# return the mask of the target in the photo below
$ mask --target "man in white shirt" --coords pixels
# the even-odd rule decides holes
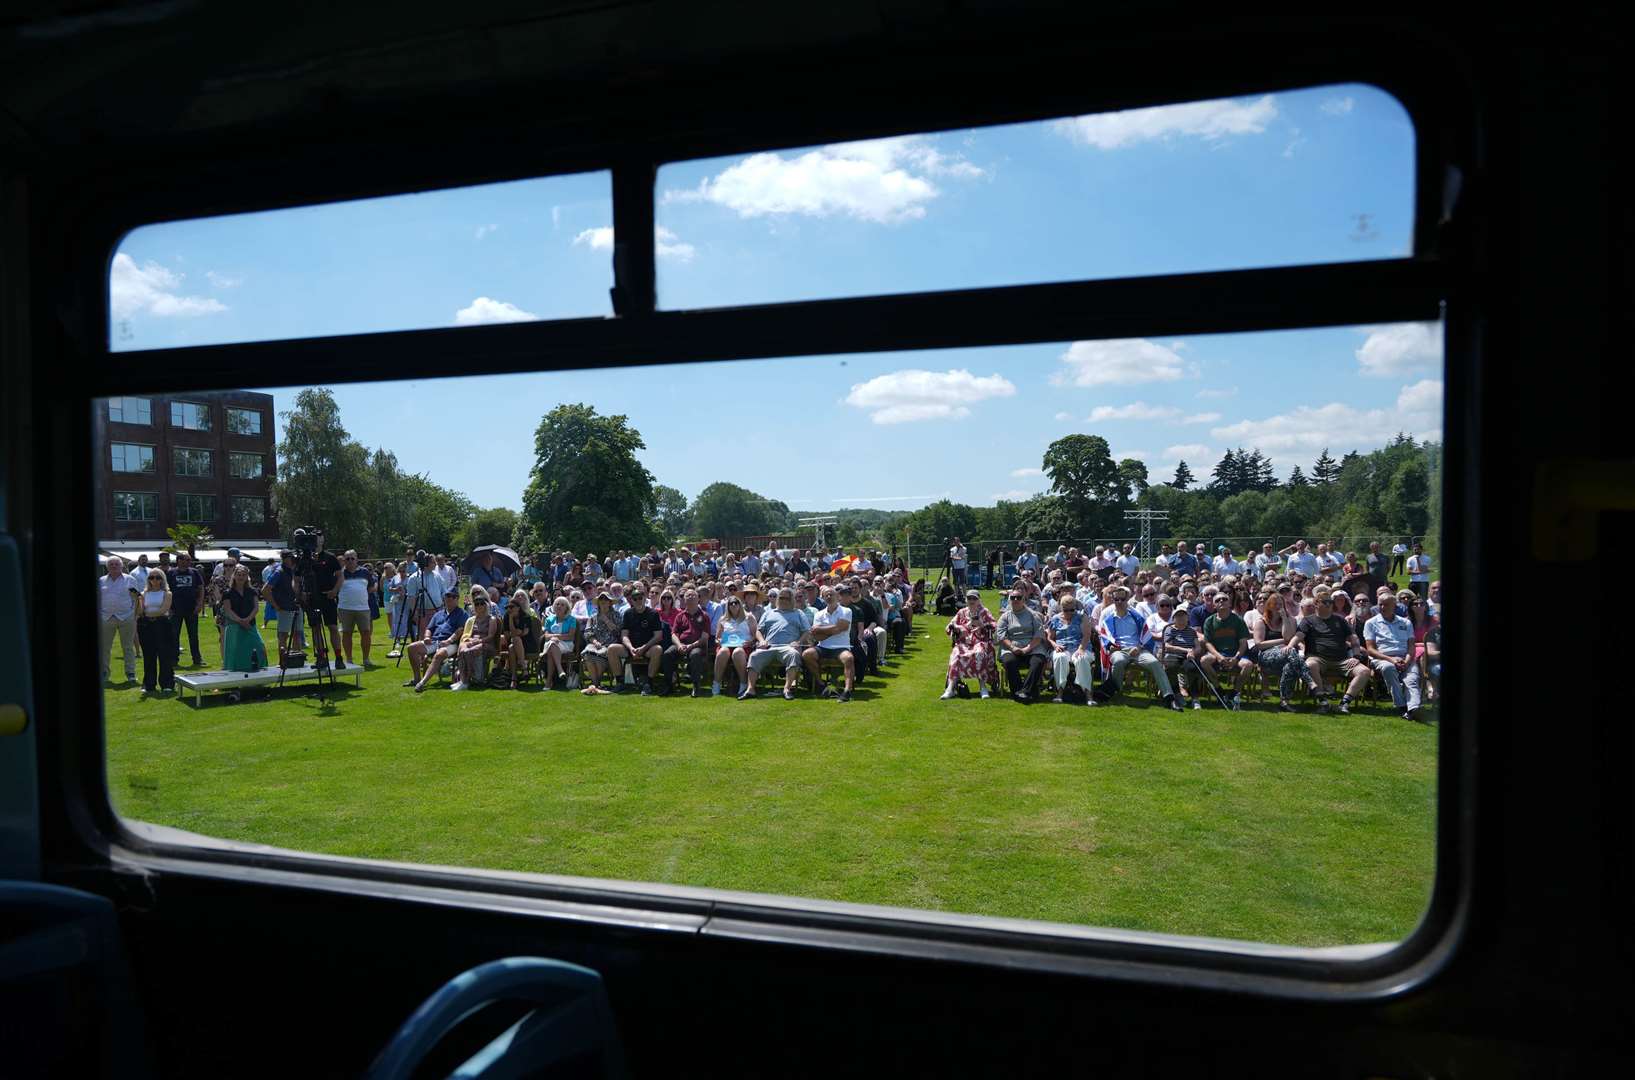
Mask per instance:
[[[1413,546],[1413,554],[1407,559],[1407,568],[1411,590],[1423,600],[1428,595],[1432,562],[1431,557],[1424,554],[1422,544],[1416,542]]]
[[[967,550],[958,536],[954,536],[949,551],[949,560],[956,590],[963,591],[967,586]]]
[[[1403,541],[1399,540],[1391,549],[1392,556],[1390,574],[1395,574],[1405,572],[1405,562],[1409,549]]]
[[[848,585],[838,589],[825,585],[818,591],[822,606],[813,617],[810,634],[813,644],[803,651],[803,661],[816,686],[820,675],[820,659],[838,660],[842,666],[845,680],[843,689],[836,699],[840,702],[850,702],[855,680],[856,663],[850,648],[851,608],[840,605],[839,600],[851,596]],[[824,696],[828,696],[828,688],[824,687]]]
[[[1243,564],[1235,559],[1232,549],[1226,545],[1219,545],[1218,554],[1214,559],[1212,565],[1214,572],[1218,577],[1229,575],[1242,575],[1245,569]]]
[[[1015,565],[1018,575],[1031,571],[1036,571],[1040,564],[1039,556],[1031,550],[1031,543],[1023,542],[1021,551],[1016,560]]]
[[[447,592],[455,589],[457,585],[458,572],[452,563],[443,555],[437,555],[436,560],[436,573],[443,586],[443,591]]]
[[[1134,544],[1127,544],[1123,546],[1122,554],[1117,561],[1117,569],[1132,580],[1140,568],[1140,558],[1134,554]]]
[[[1344,558],[1336,551],[1331,550],[1326,544],[1318,543],[1317,552],[1318,573],[1321,580],[1332,585],[1339,582],[1343,569]]]
[[[1395,613],[1383,606],[1365,623],[1363,636],[1364,652],[1373,670],[1383,677],[1396,707],[1402,710],[1403,718],[1417,722],[1421,699],[1421,684],[1419,668],[1414,656],[1414,630],[1412,622],[1406,617]]]
[[[1116,559],[1104,545],[1097,545],[1094,554],[1089,563],[1089,568],[1095,573],[1104,575],[1116,566]]]
[[[137,600],[146,585],[125,571],[123,560],[111,555],[106,562],[106,574],[99,578],[99,612],[98,629],[101,680],[106,683],[109,679],[112,641],[117,634],[120,641],[127,682],[136,683],[135,621]]]
[[[1301,539],[1284,549],[1279,553],[1287,556],[1287,567],[1289,572],[1302,574],[1308,580],[1316,577],[1318,572],[1318,562],[1316,556],[1307,549],[1307,540]]]

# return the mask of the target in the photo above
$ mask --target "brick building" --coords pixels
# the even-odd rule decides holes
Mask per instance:
[[[94,428],[98,468],[96,527],[101,552],[119,554],[156,553],[168,540],[166,528],[179,524],[197,524],[218,539],[211,553],[199,552],[200,558],[217,558],[228,546],[240,547],[247,557],[260,558],[281,545],[280,530],[271,505],[270,491],[275,472],[274,400],[271,395],[247,392],[201,392],[106,399],[98,404]]]

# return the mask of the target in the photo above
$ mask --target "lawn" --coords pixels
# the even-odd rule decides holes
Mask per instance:
[[[411,693],[378,644],[362,685],[322,708],[303,688],[236,705],[217,699],[198,709],[162,695],[144,701],[121,680],[105,691],[110,792],[121,815],[204,834],[351,856],[649,881],[1305,945],[1391,941],[1409,933],[1429,900],[1434,858],[1436,731],[1371,707],[1342,718],[1258,706],[1177,714],[1144,699],[1097,707],[938,699],[947,655],[941,618],[921,617],[908,653],[844,704],[826,700],[645,698],[531,690]],[[216,662],[215,628],[207,628],[204,658]]]

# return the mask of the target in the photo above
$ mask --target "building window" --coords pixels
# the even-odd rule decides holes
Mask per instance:
[[[157,503],[158,497],[156,493],[131,492],[114,492],[114,522],[152,522],[157,520]]]
[[[154,448],[151,446],[116,442],[110,445],[112,471],[117,472],[152,474],[155,470]]]
[[[171,402],[170,407],[170,423],[173,428],[198,431],[212,431],[211,407],[207,404],[188,402]]]
[[[212,523],[216,521],[216,495],[180,494],[176,496],[177,516],[178,521],[184,523]]]
[[[232,407],[228,407],[226,411],[226,429],[228,433],[240,435],[260,435],[262,430],[260,411],[256,410]]]
[[[183,477],[210,478],[214,476],[212,451],[205,449],[185,448],[177,447],[172,450],[174,475]]]
[[[259,454],[231,452],[228,455],[229,477],[236,479],[256,479],[263,476],[263,456]]]
[[[264,524],[266,519],[266,502],[265,498],[236,496],[231,498],[231,521],[235,524]]]
[[[108,399],[108,419],[112,422],[147,425],[152,424],[151,400],[143,397],[117,397]]]

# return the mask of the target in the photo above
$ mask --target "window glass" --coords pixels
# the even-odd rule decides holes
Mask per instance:
[[[259,411],[232,407],[228,407],[226,411],[227,431],[232,434],[247,435],[258,435],[261,431],[261,416]]]
[[[210,523],[216,521],[216,497],[212,495],[188,494],[178,494],[176,498],[177,506],[177,517],[179,521],[190,523]]]
[[[272,390],[277,511],[283,531],[315,523],[330,551],[356,550],[382,575],[408,543],[455,557],[488,543],[547,556],[536,572],[547,596],[652,574],[685,581],[747,572],[765,590],[778,572],[824,579],[838,543],[854,570],[904,560],[908,583],[923,582],[921,613],[871,597],[836,606],[905,629],[877,674],[858,640],[864,670],[848,703],[813,693],[799,653],[792,702],[783,698],[785,654],[771,654],[758,696],[741,702],[730,651],[720,676],[677,655],[672,695],[551,693],[538,682],[490,694],[497,668],[432,671],[421,694],[402,685],[424,656],[384,661],[393,639],[418,622],[409,585],[389,574],[379,615],[360,609],[372,636],[351,635],[352,661],[372,665],[316,713],[304,686],[202,708],[105,689],[109,787],[119,814],[206,835],[341,855],[764,892],[832,900],[1316,946],[1388,943],[1409,934],[1427,905],[1435,862],[1439,631],[1410,600],[1440,605],[1442,327],[1417,324],[852,355]],[[1008,605],[994,579],[1076,577],[1093,559],[1104,578],[1132,559],[1137,595],[1109,631],[1136,642],[1108,701],[1088,709],[1066,683],[1110,693],[1092,627],[1049,621],[1031,706],[1007,699],[1031,674],[982,701],[977,675],[1000,676],[974,638],[951,650],[938,585],[971,584],[995,618]],[[1278,646],[1298,590],[1326,581],[1377,598],[1374,574],[1407,593],[1408,635],[1369,633],[1371,617],[1322,626],[1324,703]],[[1207,672],[1156,655],[1143,587],[1163,557],[1170,580],[1231,576],[1244,590],[1212,628],[1189,601],[1179,652],[1202,650]],[[1244,671],[1233,660],[1269,622],[1259,590],[1292,563],[1302,579],[1271,595],[1277,640]],[[1412,684],[1353,655],[1350,638],[1414,651]],[[220,533],[263,537],[234,495]],[[712,424],[691,403],[763,401]],[[837,696],[845,687],[843,662],[818,668]],[[968,696],[944,700],[951,660]],[[479,418],[428,438],[437,417]],[[511,596],[511,567],[496,563],[495,591]],[[1139,511],[1150,511],[1152,550],[1141,552]],[[710,640],[732,641],[725,608]],[[458,719],[458,739],[425,735]],[[276,659],[277,626],[257,629]],[[662,660],[652,687],[663,692],[672,673]],[[1176,716],[1159,693],[1181,692]]]
[[[113,443],[110,448],[111,452],[111,469],[116,472],[153,473],[155,469],[153,447],[149,446],[125,443]]]
[[[122,522],[150,522],[157,520],[157,495],[153,493],[127,492],[114,492],[114,520]]]
[[[265,522],[266,512],[266,500],[261,498],[234,496],[231,500],[232,522],[236,524],[261,524]]]
[[[212,430],[211,410],[209,404],[186,402],[172,402],[170,406],[171,427],[189,430],[206,431]]]
[[[115,422],[147,425],[151,423],[151,402],[148,398],[126,397],[108,399],[108,417],[110,421]]]
[[[250,453],[228,452],[229,476],[235,479],[254,479],[263,476],[263,455]]]
[[[662,306],[689,308],[858,295],[1390,258],[1410,255],[1414,204],[1414,132],[1398,101],[1371,86],[1345,85],[985,128],[905,136],[668,164],[658,173],[658,269]]]
[[[213,476],[213,453],[209,450],[177,447],[172,452],[175,475],[187,477],[208,478]]]
[[[112,257],[109,282],[110,348],[114,351],[611,315],[611,175],[605,171],[151,225],[129,232]]]

